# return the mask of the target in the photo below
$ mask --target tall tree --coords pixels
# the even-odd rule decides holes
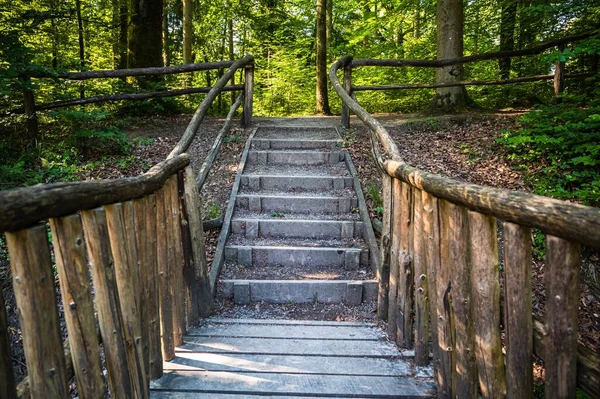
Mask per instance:
[[[130,7],[130,19],[128,35],[128,66],[131,68],[157,66],[163,65],[162,52],[162,22],[163,0],[131,0]]]
[[[503,0],[501,7],[500,40],[500,51],[509,51],[514,50],[514,36],[516,19],[517,5],[517,0]],[[510,77],[511,63],[511,59],[509,56],[508,58],[500,59],[499,62],[500,75],[501,79],[507,79]]]
[[[437,35],[437,60],[458,58],[463,56],[463,9],[462,0],[438,0],[436,13]],[[436,93],[433,104],[435,108],[448,110],[461,107],[466,105],[466,92],[464,87],[447,87],[436,89]],[[462,75],[462,65],[460,65],[438,68],[436,72],[436,82],[443,83],[460,82]]]
[[[193,34],[192,16],[193,14],[193,4],[192,0],[183,0],[182,4],[183,6],[183,19],[182,23],[183,27],[183,64],[189,64],[193,62],[192,52]],[[193,72],[186,75],[184,82],[184,86],[187,87],[191,86],[193,77]]]
[[[317,113],[327,115],[331,114],[328,98],[327,77],[327,31],[326,14],[327,0],[317,0],[316,5],[316,74],[317,78],[316,91],[316,105]]]
[[[75,0],[76,8],[76,12],[78,27],[78,38],[79,52],[80,70],[84,71],[85,65],[85,57],[84,34],[83,20],[82,17],[81,0]],[[85,91],[84,86],[82,81],[80,84],[80,98],[85,98]]]

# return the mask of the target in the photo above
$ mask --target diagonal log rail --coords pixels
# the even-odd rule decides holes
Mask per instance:
[[[433,340],[433,364],[438,384],[438,397],[496,397],[533,398],[532,366],[534,354],[545,360],[547,398],[576,398],[576,385],[593,398],[600,396],[600,360],[598,356],[577,343],[578,328],[579,276],[581,245],[600,249],[600,209],[548,198],[528,193],[492,188],[463,182],[420,170],[403,161],[397,146],[383,125],[359,105],[352,91],[445,87],[445,85],[400,85],[352,87],[350,83],[351,69],[357,66],[407,66],[438,67],[511,56],[536,54],[554,46],[572,41],[573,36],[525,50],[486,54],[451,60],[353,60],[351,56],[342,57],[330,67],[329,78],[344,107],[342,122],[348,126],[350,110],[370,129],[373,160],[383,174],[385,205],[384,213],[392,219],[384,224],[380,253],[393,253],[391,267],[378,273],[380,291],[378,297],[378,318],[387,319],[389,332],[399,346],[408,349],[414,347],[417,365],[429,364],[429,339]],[[548,236],[545,276],[546,300],[546,320],[532,322],[531,289],[533,283],[531,273],[531,228],[538,228]],[[499,274],[500,259],[504,259],[504,295],[502,295]],[[503,82],[459,82],[452,85],[509,83]],[[497,233],[499,219],[503,221],[503,238]],[[341,68],[344,72],[343,86],[336,74]],[[521,80],[547,79],[551,76],[522,78]],[[503,240],[503,257],[499,253],[499,239]],[[589,33],[574,37],[580,40],[594,35]]]

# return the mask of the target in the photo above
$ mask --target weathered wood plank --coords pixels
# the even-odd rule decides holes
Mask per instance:
[[[202,199],[199,193],[199,189],[195,183],[194,174],[191,167],[187,167],[184,172],[184,182],[185,204],[187,211],[190,235],[192,254],[193,283],[198,287],[198,311],[200,317],[208,317],[212,312],[214,304],[214,298],[211,291],[210,282],[208,275],[208,267],[205,252],[205,242],[202,218]]]
[[[165,370],[227,371],[232,372],[268,372],[310,374],[344,374],[382,376],[408,376],[411,372],[410,364],[408,360],[385,358],[377,358],[317,356],[279,355],[217,354],[185,352],[179,352],[174,360],[165,364]]]
[[[451,267],[452,301],[454,335],[455,339],[456,396],[462,398],[476,398],[478,391],[477,366],[475,352],[475,346],[474,323],[476,315],[472,289],[473,280],[471,275],[472,267],[469,257],[469,226],[467,212],[465,208],[449,204],[449,260]]]
[[[505,291],[504,302],[504,320],[506,355],[506,382],[508,398],[526,399],[533,397],[533,352],[532,299],[532,289],[531,270],[532,260],[531,229],[508,222],[503,222]]]
[[[387,332],[391,339],[396,340],[396,337],[398,329],[397,325],[398,303],[398,283],[401,260],[400,231],[402,224],[401,206],[402,200],[402,191],[401,182],[397,179],[393,179],[392,184],[392,196],[391,211],[392,215],[391,226],[390,259],[389,294]]]
[[[546,387],[545,392],[547,398],[576,398],[577,367],[577,341],[578,331],[577,324],[578,314],[579,292],[580,245],[552,236],[548,236],[547,241],[545,278],[546,294],[546,320],[548,335],[545,344]]]
[[[72,355],[78,390],[78,395],[83,398],[103,398],[108,396],[102,373],[102,366],[100,360],[100,350],[96,332],[93,302],[90,291],[90,282],[86,256],[83,230],[79,215],[71,215],[66,217],[50,220],[56,265],[59,276],[65,318]]]
[[[157,270],[159,278],[158,283],[160,319],[161,344],[162,356],[164,361],[171,361],[175,356],[173,336],[173,320],[172,313],[173,301],[171,291],[171,266],[169,263],[169,249],[167,227],[169,223],[168,216],[170,199],[165,186],[156,192],[157,216],[157,228],[156,232],[157,240]]]
[[[373,340],[382,339],[383,335],[380,329],[372,326],[351,328],[334,326],[289,325],[232,324],[217,324],[207,323],[201,327],[189,329],[186,337],[191,336],[202,337],[214,337],[218,336],[227,337],[279,338],[300,339],[335,339],[358,340]]]
[[[350,397],[391,397],[395,398],[410,397],[429,397],[436,389],[430,384],[403,377],[350,376],[279,374],[210,372],[179,371],[167,373],[159,380],[152,383],[152,389],[176,389],[182,391],[193,391],[198,394],[205,392],[236,393],[250,393],[268,395],[275,393],[290,395],[297,394],[316,397],[336,395]]]
[[[148,396],[146,372],[143,357],[141,322],[136,294],[137,290],[135,274],[137,266],[134,262],[128,240],[133,239],[126,230],[126,223],[122,204],[105,205],[107,225],[114,264],[115,276],[119,294],[119,304],[123,322],[122,331],[125,342],[127,365],[129,369],[134,396],[143,398]]]
[[[426,366],[429,362],[429,311],[428,296],[426,254],[426,238],[423,233],[423,211],[422,192],[419,190],[413,190],[413,206],[414,212],[413,235],[413,268],[415,307],[415,364],[418,366]]]
[[[30,384],[31,396],[35,398],[49,397],[62,398],[68,397],[68,389],[66,375],[66,368],[59,322],[52,267],[45,225],[39,225],[28,229],[5,234],[10,259],[14,293],[16,300],[21,329],[25,332],[23,336],[23,345]]]
[[[254,65],[253,61],[245,67],[244,98],[242,124],[243,127],[248,127],[252,124],[253,114],[253,105],[254,83]]]
[[[496,218],[471,211],[469,211],[469,228],[472,296],[473,304],[475,341],[475,349],[479,378],[479,383],[482,395],[487,398],[502,398],[506,396],[506,382],[501,337],[500,295],[499,274],[498,246],[496,226]]]
[[[9,337],[7,320],[6,309],[2,290],[0,290],[0,380],[3,382],[0,386],[0,399],[14,399],[17,397],[16,386],[12,364],[11,347]]]
[[[165,194],[168,195],[168,203],[166,199],[167,219],[167,234],[169,267],[171,274],[171,281],[170,285],[171,295],[173,302],[171,311],[173,319],[173,338],[175,347],[182,344],[186,328],[185,311],[185,289],[183,275],[184,264],[182,240],[181,235],[180,214],[179,199],[177,181],[177,176],[175,175],[168,179],[165,185]]]
[[[152,261],[152,236],[148,236],[146,208],[147,196],[133,201],[133,221],[135,241],[135,250],[137,254],[137,264],[136,273],[138,281],[138,287],[137,296],[139,300],[140,320],[142,335],[142,340],[143,356],[147,378],[150,378],[150,348],[149,337],[150,333],[149,326],[149,319],[150,315],[149,306],[150,299],[149,294],[149,275]],[[128,230],[128,234],[131,242],[131,234]]]
[[[119,298],[112,254],[108,233],[105,210],[100,208],[86,211],[81,213],[86,245],[94,288],[94,301],[98,316],[98,322],[104,348],[108,379],[110,391],[113,397],[133,397],[133,392],[128,368],[124,365],[126,357],[125,344],[122,334],[121,310],[119,304]]]
[[[383,202],[382,231],[380,243],[380,266],[377,272],[377,278],[379,286],[378,291],[377,316],[380,320],[388,320],[389,292],[390,262],[390,253],[392,229],[391,221],[392,215],[392,178],[383,172],[382,177],[382,192]]]
[[[397,331],[396,342],[400,348],[412,348],[413,344],[413,321],[412,317],[413,297],[413,279],[412,262],[410,250],[411,246],[412,212],[412,201],[413,199],[411,186],[405,183],[401,183],[400,224],[399,244],[400,254],[400,260],[398,276],[397,313]]]
[[[96,180],[39,185],[0,192],[0,208],[3,212],[0,221],[0,231],[8,231],[20,229],[49,218],[67,216],[81,210],[92,209],[102,205],[135,199],[151,193],[163,185],[167,178],[189,164],[189,157],[186,153],[174,158],[157,164],[144,174],[136,177],[125,178],[110,180]]]
[[[352,61],[352,57],[346,57],[347,62],[344,66],[343,72],[344,70],[343,82],[344,88],[347,94],[351,96],[352,94],[352,68],[349,63]],[[350,110],[346,104],[342,102],[342,110],[341,121],[342,125],[346,128],[350,128]]]
[[[453,264],[451,260],[451,249],[453,237],[451,226],[451,214],[456,206],[444,200],[438,200],[440,239],[439,245],[440,257],[440,265],[436,272],[436,303],[438,346],[439,363],[437,375],[438,387],[438,398],[455,398],[457,378],[456,373],[456,356],[454,340],[454,323],[452,311],[452,272]]]

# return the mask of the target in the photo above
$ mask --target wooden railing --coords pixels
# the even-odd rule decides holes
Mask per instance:
[[[544,360],[546,398],[575,398],[577,385],[592,397],[600,397],[600,361],[598,355],[578,344],[578,321],[580,244],[600,249],[600,209],[551,199],[527,193],[485,187],[458,181],[416,169],[402,161],[397,147],[387,130],[353,98],[349,71],[352,66],[375,65],[415,65],[435,67],[459,64],[475,60],[507,57],[507,53],[496,53],[451,60],[432,61],[398,60],[354,60],[347,56],[334,63],[330,70],[330,79],[344,106],[343,121],[348,124],[350,110],[370,128],[374,158],[381,171],[384,208],[378,275],[379,283],[378,316],[388,322],[388,332],[401,348],[414,348],[415,363],[420,366],[428,365],[432,354],[439,397],[475,398],[479,395],[486,397],[531,398],[533,394],[533,354]],[[532,251],[531,228],[538,228],[548,236],[545,275],[545,319],[539,320],[532,315]],[[500,286],[499,240],[503,247],[504,293]],[[344,87],[339,81],[336,72],[344,67]],[[519,50],[517,56],[532,50]]]
[[[0,398],[69,398],[69,381],[75,376],[78,397],[85,398],[148,398],[150,380],[162,376],[162,362],[175,358],[175,347],[181,345],[187,326],[194,325],[212,312],[213,301],[204,249],[204,235],[201,215],[202,203],[196,178],[186,151],[192,142],[209,107],[236,69],[249,67],[253,60],[251,55],[235,62],[211,90],[198,109],[181,139],[168,158],[139,177],[42,185],[0,192],[0,231],[4,231],[10,258],[13,285],[22,333],[28,375],[17,387],[12,369],[4,301],[0,292]],[[245,96],[240,95],[230,111],[224,126],[203,167],[202,179],[206,179],[235,111],[246,98],[244,121],[251,123],[252,78],[246,84]],[[53,249],[68,337],[66,343],[62,341],[50,243]],[[50,225],[51,239],[45,221]],[[106,383],[102,368],[106,369]]]

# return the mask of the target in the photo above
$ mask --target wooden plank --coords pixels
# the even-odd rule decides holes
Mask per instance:
[[[310,374],[334,374],[385,376],[407,376],[411,374],[410,360],[406,360],[387,358],[378,358],[315,356],[280,355],[219,354],[184,352],[180,352],[173,361],[165,363],[165,370],[216,371],[239,372],[260,372]]]
[[[50,219],[56,265],[59,276],[65,318],[72,355],[79,396],[83,398],[103,398],[108,396],[102,372],[99,343],[96,332],[93,302],[90,293],[90,281],[85,250],[84,237],[80,216],[76,214],[58,219]]]
[[[477,338],[475,342],[475,351],[479,376],[479,385],[483,397],[506,397],[506,384],[500,325],[501,320],[500,309],[500,296],[498,246],[496,227],[497,223],[494,217],[470,211],[469,216],[469,228],[472,294],[474,321],[474,333]]]
[[[335,321],[296,320],[290,320],[284,319],[280,320],[274,319],[245,319],[212,317],[206,321],[212,324],[249,324],[272,325],[295,325],[318,326],[352,327],[375,327],[375,323],[363,322]]]
[[[179,201],[177,181],[177,175],[173,175],[167,181],[165,185],[165,194],[168,195],[168,201],[164,202],[168,204],[167,221],[167,234],[169,267],[171,274],[171,282],[170,286],[173,305],[171,310],[173,319],[173,338],[175,347],[182,344],[186,328],[185,311],[185,289],[183,275],[184,262],[182,241],[181,237]]]
[[[399,244],[401,257],[400,261],[398,277],[398,291],[397,298],[398,302],[397,317],[397,330],[396,341],[400,348],[412,348],[413,344],[413,321],[412,317],[413,299],[413,277],[411,253],[412,204],[413,199],[411,186],[405,183],[401,183],[401,202],[400,217],[401,221],[400,225]]]
[[[423,233],[423,208],[422,195],[420,190],[413,190],[413,206],[414,212],[413,235],[413,265],[415,312],[415,364],[418,366],[426,366],[429,362],[429,313],[428,296],[426,254],[426,238]]]
[[[451,227],[451,214],[455,205],[443,200],[438,200],[440,239],[439,247],[440,255],[440,265],[436,272],[436,305],[439,364],[437,366],[438,398],[454,398],[456,390],[456,354],[454,348],[454,322],[452,312],[452,273],[451,248],[453,237]]]
[[[254,82],[254,65],[253,60],[250,64],[246,65],[245,70],[244,95],[243,113],[242,120],[242,127],[248,127],[252,124],[253,112],[253,104]]]
[[[469,257],[469,228],[467,210],[461,206],[449,205],[449,238],[449,260],[451,268],[452,302],[455,351],[456,395],[462,398],[476,398],[478,391],[477,366],[475,353],[474,302],[472,291],[471,261]]]
[[[132,397],[133,393],[129,371],[124,362],[126,358],[125,343],[121,333],[122,329],[121,312],[111,248],[109,240],[106,218],[104,209],[100,208],[81,212],[86,245],[90,266],[95,295],[94,301],[98,316],[98,322],[104,348],[109,388],[113,397]]]
[[[180,171],[177,176],[180,231],[183,259],[182,281],[184,288],[185,312],[185,317],[188,325],[196,325],[200,322],[199,305],[199,287],[196,281],[194,270],[194,258],[193,254],[188,212],[185,196],[184,177],[183,171]],[[192,212],[199,213],[201,210],[192,210]]]
[[[398,282],[401,259],[400,236],[400,231],[402,223],[400,210],[401,210],[402,191],[401,182],[397,179],[393,179],[392,184],[392,202],[391,206],[392,210],[391,230],[390,265],[389,290],[388,320],[387,327],[387,332],[391,339],[396,340],[397,331],[398,289]]]
[[[115,276],[119,294],[119,304],[123,321],[122,330],[125,342],[126,358],[131,380],[134,396],[141,397],[147,397],[147,381],[145,367],[143,360],[143,352],[141,322],[136,294],[136,281],[134,277],[136,266],[132,259],[128,239],[134,239],[126,232],[126,223],[122,204],[105,205],[107,225],[114,264]]]
[[[344,88],[347,94],[351,96],[352,94],[352,67],[348,64],[344,66],[344,73],[343,82]],[[342,125],[346,128],[350,128],[350,110],[346,104],[342,102],[342,110],[341,121]],[[352,58],[349,58],[350,62]]]
[[[182,391],[193,391],[199,394],[204,392],[235,393],[250,393],[268,395],[275,393],[290,395],[297,394],[316,397],[336,395],[355,398],[384,397],[400,398],[405,397],[428,397],[436,389],[430,384],[403,377],[350,376],[332,375],[275,374],[265,373],[241,373],[178,371],[167,373],[159,380],[152,383],[152,389],[176,389]]]
[[[155,193],[146,197],[145,216],[146,221],[145,225],[147,238],[145,251],[148,252],[149,261],[146,276],[147,304],[148,319],[147,324],[148,331],[149,363],[149,373],[150,379],[156,379],[163,375],[160,330],[160,304],[158,288],[159,281],[157,257],[157,203]]]
[[[173,303],[171,291],[171,275],[168,254],[168,240],[167,227],[168,223],[167,218],[170,200],[165,186],[156,192],[157,218],[157,228],[156,232],[157,242],[157,270],[159,278],[158,283],[160,322],[161,344],[162,356],[164,361],[171,361],[175,356],[173,336],[173,322],[172,311]]]
[[[546,387],[545,392],[547,398],[576,398],[577,366],[577,342],[578,330],[577,326],[579,294],[580,245],[549,235],[547,240],[545,282],[546,290],[546,320],[548,335],[545,344]]]
[[[214,299],[211,290],[205,251],[205,239],[202,218],[202,199],[200,195],[199,190],[195,182],[193,169],[189,167],[184,170],[184,182],[185,204],[187,211],[192,253],[192,259],[193,283],[198,287],[198,311],[200,317],[208,317],[212,312],[214,305]]]
[[[95,180],[38,185],[10,190],[0,191],[0,209],[2,209],[2,218],[0,218],[0,231],[12,231],[20,229],[49,218],[66,216],[82,210],[92,209],[101,205],[130,200],[150,194],[162,186],[169,176],[188,165],[190,161],[188,154],[183,154],[175,158],[159,163],[141,176],[109,180]]]
[[[342,356],[387,357],[399,356],[399,353],[391,342],[377,341],[360,341],[338,340],[325,341],[293,339],[257,338],[202,337],[192,337],[188,336],[185,343],[176,350],[180,352],[228,353],[265,354],[316,355]]]
[[[45,225],[39,225],[28,229],[5,234],[10,259],[14,293],[16,300],[20,324],[23,334],[23,344],[32,397],[37,398],[47,397],[64,398],[68,397],[68,389],[66,375],[66,367],[62,343],[52,267]]]
[[[333,326],[287,325],[234,324],[214,324],[206,324],[199,328],[193,328],[188,331],[186,337],[196,336],[213,337],[219,336],[228,337],[280,338],[317,339],[335,339],[358,340],[375,340],[383,338],[383,332],[378,328],[373,326],[365,327],[356,327],[352,328]]]
[[[531,274],[532,258],[531,229],[508,222],[504,222],[503,227],[504,251],[504,286],[505,290],[504,301],[504,320],[506,355],[506,375],[507,397],[519,399],[533,398],[533,361],[532,304],[532,283]]]
[[[0,399],[13,399],[17,397],[16,386],[12,364],[12,354],[9,337],[6,310],[2,289],[0,292],[0,379],[2,383],[0,386]]]
[[[390,262],[390,253],[392,229],[391,221],[392,215],[392,178],[385,173],[382,173],[382,191],[383,203],[382,230],[380,244],[380,263],[378,271],[377,269],[378,290],[377,317],[381,320],[388,320],[389,294]]]

